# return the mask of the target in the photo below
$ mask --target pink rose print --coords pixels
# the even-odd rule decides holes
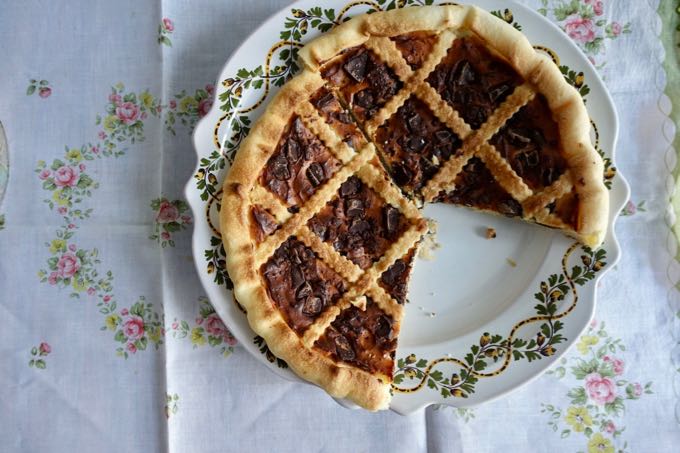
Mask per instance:
[[[87,294],[91,296],[94,295],[96,291],[94,287],[89,287],[87,291]]]
[[[101,130],[98,134],[98,137],[103,140],[107,137],[106,133],[102,131]],[[93,150],[94,152],[94,147]]]
[[[104,303],[108,303],[111,299],[111,296],[110,295],[107,295],[103,296],[103,301]]]
[[[171,109],[175,109],[177,107],[177,103],[176,100],[170,100],[169,105],[169,106]]]
[[[68,212],[67,208],[62,206],[57,209],[57,212],[62,215],[64,215]]]
[[[83,172],[86,170],[86,165],[84,163],[80,163],[82,164],[79,164],[79,169],[82,173]]]
[[[616,427],[614,423],[611,421],[609,421],[605,426],[605,430],[606,432],[611,434],[615,432],[616,431]]]
[[[169,202],[164,200],[165,201],[161,201],[156,220],[159,223],[168,223],[173,222],[177,220],[179,216],[179,211],[176,206]]]
[[[172,20],[168,18],[165,18],[162,20],[164,29],[170,32],[174,31],[174,24]]]
[[[139,117],[143,120],[145,120],[147,118],[147,114],[146,112],[142,112],[141,116]]]
[[[215,88],[213,84],[207,84],[205,87],[205,89],[208,93],[209,95],[213,95],[214,93],[214,88]]]
[[[597,16],[601,16],[603,13],[603,2],[600,0],[585,0],[585,4],[591,5],[593,7],[593,11]]]
[[[572,16],[565,22],[565,30],[569,37],[578,43],[585,44],[591,42],[595,39],[594,25],[591,19],[588,19],[576,16]]]
[[[207,317],[205,319],[205,328],[208,333],[214,336],[219,337],[223,337],[227,329],[223,322],[216,313],[212,313]]]
[[[161,238],[162,239],[166,241],[170,240],[171,236],[169,232],[164,231],[163,233],[162,231],[160,236]]]
[[[128,343],[127,346],[127,350],[132,353],[136,353],[137,350],[136,346],[132,343]]]
[[[142,337],[144,333],[144,322],[142,318],[133,314],[123,325],[123,331],[126,337],[131,340],[136,340]]]
[[[603,377],[598,373],[590,373],[585,378],[585,388],[590,398],[598,404],[602,405],[613,402],[616,397],[616,385],[612,380],[607,377]]]
[[[40,355],[46,355],[50,353],[51,351],[51,347],[48,343],[44,342],[41,342],[39,346]]]
[[[611,364],[615,375],[620,375],[624,372],[625,364],[623,360],[606,355],[603,357],[603,361]]]
[[[78,247],[74,244],[70,244],[68,247],[68,249],[72,252],[76,252],[77,248]]]
[[[199,317],[198,316],[195,320],[195,321],[197,325],[201,325],[203,321],[203,318]]]
[[[70,229],[75,229],[76,227],[76,225],[72,223],[71,223],[67,225],[67,228]]]
[[[26,91],[26,95],[30,96],[37,92],[39,97],[43,99],[50,97],[52,90],[47,80],[42,80],[30,79],[29,84]]]
[[[115,104],[115,105],[119,105],[121,103],[122,99],[122,98],[119,94],[113,93],[109,95],[109,101]]]
[[[617,22],[613,22],[611,25],[611,31],[614,36],[617,36],[621,34],[622,30],[622,26]]]
[[[202,117],[206,115],[209,111],[212,106],[213,102],[212,98],[207,98],[205,99],[204,99],[199,102],[198,109],[199,117]]]
[[[54,175],[54,182],[56,186],[61,187],[70,187],[74,186],[77,182],[79,177],[79,171],[73,167],[67,166],[63,166],[57,169]]]
[[[39,178],[42,180],[44,180],[50,177],[51,176],[51,172],[50,169],[46,168],[39,173]]]
[[[51,272],[48,278],[48,283],[52,285],[56,285],[57,284],[57,280],[59,276],[57,272]]]
[[[121,310],[121,314],[122,316],[126,316],[130,313],[129,312],[127,308],[123,308],[125,309]]]
[[[76,274],[80,267],[80,259],[74,254],[70,252],[65,252],[59,259],[57,263],[58,275],[63,278],[70,278]]]
[[[50,96],[52,91],[51,88],[47,87],[43,87],[39,89],[38,93],[40,97],[44,99],[49,97]]]
[[[181,220],[185,223],[188,224],[192,222],[192,220],[191,216],[186,215],[182,215],[184,216],[181,216]]]
[[[116,114],[123,124],[129,125],[137,121],[140,112],[138,106],[131,102],[125,102],[116,107]]]
[[[172,323],[171,327],[174,331],[175,330],[179,327],[179,323],[175,321],[175,322]]]

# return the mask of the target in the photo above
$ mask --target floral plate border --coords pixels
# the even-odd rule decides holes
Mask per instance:
[[[594,313],[596,284],[602,274],[618,260],[620,253],[613,229],[615,219],[628,198],[629,190],[625,180],[617,173],[612,161],[617,133],[618,122],[612,101],[593,67],[570,40],[562,35],[557,27],[538,14],[521,5],[499,0],[477,0],[477,4],[518,28],[530,24],[539,28],[541,37],[551,38],[550,47],[535,46],[551,56],[569,82],[584,96],[596,96],[598,101],[587,104],[592,117],[595,146],[605,159],[605,182],[611,190],[610,229],[602,249],[592,250],[560,236],[556,238],[540,271],[547,276],[537,275],[522,296],[537,302],[529,316],[503,320],[503,326],[489,324],[489,332],[479,332],[455,341],[469,346],[452,354],[451,345],[398,351],[398,362],[394,377],[392,409],[400,413],[409,413],[427,405],[441,403],[460,407],[474,405],[496,398],[536,378],[561,356],[587,326]],[[222,180],[225,169],[250,129],[251,122],[259,115],[268,96],[299,70],[296,62],[297,50],[315,34],[325,32],[353,15],[371,10],[400,8],[434,3],[430,0],[330,1],[320,8],[311,0],[302,0],[274,15],[249,37],[226,64],[218,81],[217,102],[195,129],[194,143],[198,157],[198,165],[184,192],[196,219],[193,239],[194,259],[201,280],[216,310],[245,348],[283,377],[299,381],[282,360],[272,355],[264,341],[250,330],[241,307],[231,294],[232,284],[225,270],[225,258],[217,223]],[[253,52],[245,54],[244,47],[270,48],[263,63]],[[284,23],[277,42],[272,45],[269,40],[280,23]],[[569,55],[569,65],[562,65],[558,55]],[[494,384],[479,387],[481,379]],[[606,124],[601,132],[595,124]],[[523,19],[515,22],[516,13]],[[522,367],[509,365],[522,362]],[[569,316],[568,329],[564,321]],[[539,290],[531,296],[534,287]]]

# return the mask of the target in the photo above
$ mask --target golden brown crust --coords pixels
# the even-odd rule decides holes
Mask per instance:
[[[234,284],[235,297],[246,308],[249,323],[255,332],[263,337],[274,354],[284,359],[299,376],[322,387],[334,397],[347,398],[368,409],[386,409],[390,400],[390,376],[378,376],[335,360],[312,346],[337,315],[351,304],[361,304],[366,293],[387,313],[395,318],[394,333],[398,332],[403,311],[376,282],[384,270],[415,245],[426,228],[413,204],[405,199],[386,177],[376,158],[374,145],[370,144],[355,152],[333,136],[332,130],[318,117],[307,99],[324,84],[319,72],[322,65],[348,48],[366,43],[377,55],[393,60],[398,54],[388,37],[421,30],[440,32],[440,41],[433,51],[434,55],[418,70],[413,71],[401,60],[385,61],[406,84],[412,79],[412,92],[431,106],[440,120],[457,132],[465,140],[463,156],[450,159],[424,189],[425,198],[431,199],[442,190],[451,188],[452,180],[470,157],[476,156],[497,170],[496,177],[500,185],[522,203],[526,212],[537,221],[562,228],[588,245],[598,246],[605,234],[608,196],[602,180],[603,163],[590,142],[588,116],[578,92],[568,85],[555,65],[535,52],[526,38],[512,27],[482,10],[472,6],[439,6],[401,9],[356,17],[310,43],[298,52],[304,67],[302,73],[287,83],[273,99],[242,145],[225,182],[220,218],[221,230],[227,254],[227,267]],[[409,218],[411,225],[374,266],[364,272],[312,233],[305,224],[353,173]],[[482,40],[492,53],[508,62],[526,80],[501,106],[481,129],[473,131],[424,80],[455,37],[472,33]],[[295,235],[350,284],[350,289],[335,306],[329,307],[301,337],[292,330],[270,300],[260,273],[260,267],[290,235]],[[536,94],[544,94],[558,124],[568,171],[542,193],[533,193],[488,141],[503,123]],[[293,114],[298,115],[344,165],[294,214],[290,214],[282,202],[259,185],[258,178],[273,153]],[[260,244],[250,234],[250,208],[256,201],[265,204],[283,226]],[[577,227],[575,231],[547,211],[546,205],[573,188],[578,193],[579,204]],[[385,106],[380,118],[396,110],[406,100],[402,93]]]

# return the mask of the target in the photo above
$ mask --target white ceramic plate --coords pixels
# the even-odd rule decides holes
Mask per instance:
[[[437,242],[441,244],[433,261],[419,260],[415,267],[398,348],[392,409],[404,414],[434,403],[468,407],[488,401],[531,381],[558,359],[586,327],[594,313],[597,281],[619,258],[620,252],[613,226],[617,214],[627,201],[629,190],[621,174],[617,175],[612,163],[618,127],[614,106],[603,84],[589,61],[557,27],[540,15],[520,5],[498,0],[477,0],[476,5],[499,14],[522,29],[532,43],[564,67],[566,76],[584,95],[593,123],[593,141],[606,159],[611,198],[608,235],[601,249],[594,252],[551,230],[446,205],[427,205],[425,215],[438,221]],[[207,294],[221,317],[247,350],[282,377],[300,381],[281,360],[276,359],[250,328],[240,307],[234,301],[224,266],[224,253],[219,235],[217,218],[222,179],[242,139],[280,84],[297,69],[290,53],[343,19],[374,9],[395,7],[393,0],[348,3],[344,0],[325,1],[303,0],[275,14],[250,36],[225,65],[216,85],[218,98],[209,114],[199,123],[193,136],[199,166],[186,188],[186,196],[195,214],[193,248],[196,265]],[[495,228],[499,236],[493,240],[484,239],[487,226]],[[406,0],[407,5],[420,3],[416,0]]]

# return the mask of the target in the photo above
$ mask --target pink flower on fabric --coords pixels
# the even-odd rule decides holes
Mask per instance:
[[[611,434],[615,432],[616,431],[616,427],[614,423],[611,421],[609,421],[605,426],[605,430],[606,432]]]
[[[68,211],[67,208],[62,206],[57,209],[58,213],[62,215],[65,215],[67,212]]]
[[[121,95],[117,94],[114,93],[109,95],[109,101],[117,105],[121,103],[120,102],[122,101]]]
[[[41,355],[46,355],[50,353],[51,351],[51,346],[47,343],[46,342],[42,342],[39,346],[39,350]]]
[[[594,13],[599,16],[603,14],[603,2],[600,0],[585,0],[585,4],[587,4],[592,5]]]
[[[206,115],[209,111],[212,106],[213,102],[212,98],[207,98],[200,101],[198,107],[198,111],[199,117],[202,117]]]
[[[103,300],[106,304],[107,303],[111,300],[111,296],[110,295],[107,295],[103,296]]]
[[[91,296],[95,294],[96,291],[94,287],[89,287],[87,290],[87,294]]]
[[[53,272],[49,275],[48,279],[48,283],[52,285],[56,285],[58,276],[59,276],[57,272]]]
[[[591,19],[587,19],[576,16],[572,16],[566,21],[565,30],[569,37],[578,43],[585,44],[591,42],[595,39],[595,33],[593,29],[594,25]]]
[[[195,320],[195,321],[197,325],[201,325],[203,322],[203,318],[199,317],[198,316]]]
[[[225,333],[224,337],[224,341],[229,345],[231,346],[235,346],[237,343],[237,342],[236,338],[232,335],[230,331],[227,330]]]
[[[177,330],[179,325],[179,323],[177,322],[173,322],[171,326],[173,330]]]
[[[636,397],[640,397],[642,395],[643,391],[642,387],[640,383],[634,383],[633,386],[633,392]]]
[[[125,102],[116,107],[116,114],[123,124],[129,125],[133,123],[138,120],[139,114],[139,109],[137,105],[131,102]]]
[[[43,87],[41,88],[40,88],[38,93],[41,98],[48,98],[51,94],[52,91],[51,88],[47,87]]]
[[[616,385],[610,378],[601,376],[599,373],[591,373],[585,377],[585,387],[590,398],[598,404],[602,405],[613,402],[616,397]]]
[[[50,177],[51,175],[51,170],[46,168],[39,173],[39,178],[42,180],[44,180]]]
[[[107,137],[106,133],[102,131],[101,131],[98,133],[98,137],[103,140],[104,139]],[[98,152],[98,147],[93,147],[93,152]],[[97,151],[95,151],[95,148],[97,148]]]
[[[127,346],[127,350],[132,353],[136,353],[137,350],[136,346],[132,343],[128,343]]]
[[[138,316],[132,315],[123,325],[123,331],[126,337],[132,340],[136,340],[142,337],[144,333],[144,322],[142,318]]]
[[[214,88],[215,88],[213,84],[208,84],[205,86],[205,90],[209,93],[208,94],[212,95],[214,92]]]
[[[57,263],[58,275],[64,278],[69,278],[75,275],[78,271],[80,267],[80,259],[74,254],[70,252],[65,252],[59,259]]]
[[[86,165],[84,163],[80,163],[82,164],[79,164],[79,170],[82,172],[84,172],[86,168]]]
[[[163,21],[163,28],[169,32],[175,31],[174,30],[174,24],[172,20],[168,18],[163,18],[162,23]]]
[[[623,360],[606,355],[603,357],[603,361],[611,364],[615,375],[620,375],[624,372],[625,364]]]
[[[127,316],[129,313],[128,309],[126,308],[125,308],[121,310],[121,315],[123,316]]]
[[[214,336],[220,337],[224,336],[225,332],[227,331],[226,327],[222,321],[216,313],[212,313],[207,317],[205,319],[205,328],[208,333]]]
[[[179,216],[179,212],[178,208],[171,203],[163,199],[160,204],[156,220],[159,223],[168,223],[175,222]]]
[[[175,109],[177,107],[177,103],[176,100],[170,100],[169,102],[169,106],[171,109]]]
[[[617,36],[621,34],[622,30],[622,26],[617,22],[613,22],[611,25],[611,31],[614,36]]]
[[[186,224],[187,224],[191,223],[192,219],[191,216],[187,215],[183,215],[182,217],[181,215],[181,220]]]
[[[76,225],[72,223],[71,223],[67,225],[67,228],[71,229],[75,229],[76,227]]]
[[[142,112],[140,117],[143,121],[144,120],[147,118],[147,114],[146,112]]]
[[[161,238],[166,241],[170,239],[171,237],[170,233],[164,231],[164,232],[161,233]]]
[[[61,187],[69,187],[73,186],[77,183],[79,176],[79,171],[73,167],[67,166],[63,166],[56,170],[54,177],[54,182],[56,186]]]

